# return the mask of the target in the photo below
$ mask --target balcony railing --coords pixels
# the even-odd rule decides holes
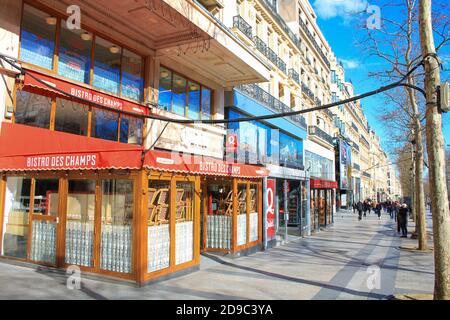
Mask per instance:
[[[316,126],[309,126],[308,129],[308,133],[311,135],[316,136],[327,142],[332,145],[333,143],[333,137],[318,127]]]
[[[237,28],[251,40],[253,40],[253,34],[251,25],[246,22],[241,16],[234,16],[233,19],[233,26]]]
[[[354,122],[352,122],[352,128],[357,132],[359,132],[359,130],[357,126],[356,126]]]
[[[330,67],[330,63],[320,47],[319,46],[311,33],[304,22],[303,22],[301,18],[299,18],[299,23],[301,27],[307,35],[308,37],[311,41],[318,52],[319,54],[325,62],[329,69]]]
[[[277,60],[277,65],[279,69],[285,73],[287,73],[286,70],[286,64],[282,59],[278,57]]]
[[[298,72],[297,72],[292,68],[291,68],[288,70],[288,74],[289,78],[290,78],[299,84],[300,84],[300,78]]]
[[[302,91],[310,98],[314,101],[314,94],[305,83],[302,82]]]
[[[275,65],[277,65],[278,61],[278,57],[276,53],[269,47],[267,47],[267,58]]]
[[[268,58],[268,47],[264,41],[257,36],[255,36],[254,39],[255,46],[257,50],[261,52],[264,56]]]
[[[371,175],[369,173],[365,172],[363,172],[363,176],[365,176],[369,178],[371,178]]]
[[[334,115],[329,109],[322,109],[323,112],[327,114],[331,119],[332,117],[333,119]]]
[[[356,170],[360,171],[360,165],[355,163],[353,163],[353,168]]]
[[[360,150],[360,148],[358,144],[354,142],[353,143],[353,148],[359,152]]]
[[[271,109],[276,113],[282,113],[294,111],[278,99],[274,97],[270,94],[258,86],[254,84],[248,84],[246,85],[240,85],[236,87],[236,89],[267,106]],[[303,116],[299,115],[289,116],[289,118],[301,127],[307,130],[307,125],[305,120]]]

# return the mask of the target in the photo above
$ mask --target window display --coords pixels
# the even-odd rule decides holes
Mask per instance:
[[[247,184],[238,184],[238,206],[237,229],[237,246],[242,245],[246,243],[247,239]]]
[[[133,181],[129,180],[102,180],[101,232],[100,269],[124,273],[131,273],[132,269],[131,258],[132,260],[132,237],[133,215],[134,196],[133,189]]]
[[[68,187],[67,204],[66,227],[65,252],[65,263],[83,266],[92,267],[94,255],[93,251],[94,245],[94,230],[95,208],[95,194],[96,180],[68,180]]]
[[[51,99],[48,97],[25,91],[17,90],[16,97],[15,123],[23,124],[43,128],[49,128],[50,124]]]
[[[27,248],[28,238],[29,216],[30,196],[31,184],[31,179],[22,177],[8,177],[6,183],[6,190],[3,216],[2,253],[1,251],[2,256],[7,256],[25,259],[27,258]]]
[[[170,232],[169,228],[170,210],[170,181],[156,180],[149,180],[148,195],[148,237],[147,241],[148,251],[148,255],[147,259],[148,263],[148,272],[151,272],[169,267],[170,251]]]
[[[176,182],[176,224],[175,237],[176,241],[175,248],[176,248],[175,255],[176,264],[180,264],[189,261],[193,260],[193,251],[194,245],[193,241],[194,227],[193,220],[194,222],[194,184],[191,182]]]
[[[280,158],[280,165],[293,168],[303,168],[303,144],[302,140],[292,137],[280,132],[279,135],[279,142],[280,148],[279,146]]]
[[[207,231],[206,240],[206,248],[212,248],[231,249],[231,235],[232,231],[231,226],[233,211],[233,194],[231,181],[225,181],[218,183],[208,183],[207,190],[207,216],[206,233]]]
[[[249,220],[250,226],[250,232],[249,241],[252,242],[258,240],[259,231],[258,206],[258,195],[259,197],[258,189],[258,185],[252,184],[250,186],[250,222]]]
[[[33,64],[46,69],[53,69],[54,50],[55,46],[56,24],[56,17],[51,17],[46,13],[39,10],[26,4],[24,6],[21,29],[20,50],[20,60]]]

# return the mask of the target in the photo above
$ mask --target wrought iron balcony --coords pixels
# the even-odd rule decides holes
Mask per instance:
[[[234,16],[233,19],[233,26],[237,28],[251,40],[253,40],[253,34],[251,25],[246,22],[241,16]]]
[[[333,145],[333,137],[318,127],[316,126],[310,126],[309,125],[308,130],[309,135],[316,136],[327,142],[332,145]]]
[[[270,108],[270,109],[276,113],[291,112],[293,110],[278,99],[274,97],[270,94],[258,86],[254,84],[248,84],[244,85],[240,85],[236,87],[236,89]],[[303,116],[299,115],[289,116],[289,118],[301,127],[307,130],[307,125],[305,120]]]
[[[359,132],[359,130],[357,126],[356,126],[354,122],[352,122],[352,128],[357,132]]]
[[[302,82],[302,91],[310,98],[314,101],[314,94],[305,83]]]
[[[269,47],[267,47],[267,58],[275,65],[277,65],[278,61],[278,57],[276,53]]]
[[[356,170],[360,171],[360,165],[355,163],[353,163],[353,168]]]
[[[254,36],[254,41],[256,49],[261,52],[264,56],[268,58],[268,47],[264,41],[257,36]]]
[[[289,78],[290,78],[299,84],[300,84],[300,78],[298,72],[297,72],[292,68],[291,68],[288,70],[288,74]]]
[[[329,117],[333,119],[334,115],[329,109],[323,109],[321,110],[329,116]]]
[[[367,173],[368,172],[363,172],[363,176],[370,178],[371,178],[371,174]]]
[[[316,49],[321,57],[324,61],[328,68],[330,68],[330,63],[320,47],[319,46],[314,38],[314,37],[307,27],[306,25],[300,17],[299,18],[299,23],[303,31],[305,32],[312,43],[313,45]]]
[[[277,60],[277,65],[279,69],[285,73],[287,73],[286,70],[286,64],[282,59],[278,57]]]

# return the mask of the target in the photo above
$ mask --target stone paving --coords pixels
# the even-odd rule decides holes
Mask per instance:
[[[235,259],[208,254],[202,256],[202,263],[199,271],[139,288],[129,284],[83,278],[81,290],[69,290],[66,285],[66,275],[60,272],[55,272],[0,262],[0,299],[226,299],[337,299],[341,300],[354,299],[387,299],[394,294],[412,293],[419,294],[432,293],[434,277],[433,254],[400,249],[400,246],[416,246],[416,240],[400,238],[393,223],[385,213],[380,221],[373,213],[361,221],[357,221],[357,215],[344,211],[336,213],[334,225],[307,238],[291,240],[287,244],[248,256]],[[408,229],[412,230],[411,221]]]

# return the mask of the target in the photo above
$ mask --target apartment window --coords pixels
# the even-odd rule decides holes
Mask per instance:
[[[210,119],[212,110],[211,111],[212,90],[198,83],[188,79],[181,75],[177,74],[165,67],[160,67],[159,94],[159,107],[163,109],[194,120],[205,119]]]
[[[21,28],[20,53],[20,58],[22,61],[30,63],[46,69],[53,69],[53,62],[55,45],[56,25],[55,17],[50,17],[49,15],[26,4],[25,3],[24,8]]]

